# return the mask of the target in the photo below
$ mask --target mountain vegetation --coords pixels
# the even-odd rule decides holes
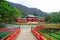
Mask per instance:
[[[45,18],[46,22],[56,23],[60,23],[60,12],[53,12],[47,15],[46,16]]]
[[[42,10],[35,8],[29,8],[20,4],[16,4],[16,3],[9,2],[11,6],[14,6],[18,9],[24,13],[24,16],[29,15],[33,15],[41,17],[39,16],[45,16],[46,14],[47,13],[42,11]]]

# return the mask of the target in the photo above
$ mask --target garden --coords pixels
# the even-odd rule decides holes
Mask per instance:
[[[42,32],[42,35],[43,33],[46,37],[47,36],[53,40],[60,40],[60,28],[42,28],[38,30],[38,32]],[[46,39],[48,40],[47,37]]]

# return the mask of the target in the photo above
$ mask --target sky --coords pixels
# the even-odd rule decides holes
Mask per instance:
[[[19,4],[21,4],[30,8],[36,8],[41,10],[45,12],[55,12],[60,11],[60,0],[6,0],[8,1]]]

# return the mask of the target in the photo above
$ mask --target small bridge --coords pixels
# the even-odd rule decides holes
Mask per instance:
[[[21,32],[16,39],[17,40],[37,40],[37,38],[32,34],[31,29],[31,25],[21,25],[20,28],[21,28]]]

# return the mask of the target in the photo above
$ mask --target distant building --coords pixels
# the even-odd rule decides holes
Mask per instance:
[[[39,18],[35,17],[37,16],[31,15],[27,15],[25,18],[17,17],[16,22],[22,23],[27,22],[34,22],[32,23],[39,22],[45,22],[45,19],[41,17]]]
[[[16,22],[23,23],[24,21],[21,17],[17,17]]]
[[[36,16],[32,15],[28,15],[27,17],[26,15],[27,22],[36,22],[37,20]]]

